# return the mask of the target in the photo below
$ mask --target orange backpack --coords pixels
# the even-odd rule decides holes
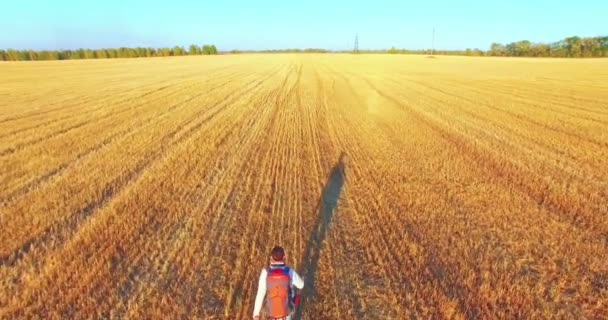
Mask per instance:
[[[272,318],[283,318],[288,316],[289,312],[290,284],[290,267],[282,266],[280,267],[275,267],[267,268],[267,277],[266,281],[267,287],[267,300],[266,304],[267,306],[268,316]]]

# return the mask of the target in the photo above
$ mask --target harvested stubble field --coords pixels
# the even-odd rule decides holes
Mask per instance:
[[[0,65],[0,318],[250,318],[259,273],[273,244],[285,246],[289,261],[305,278],[303,319],[355,318],[510,319],[606,319],[608,309],[608,60],[513,59],[366,55],[285,55],[281,54],[14,63]]]

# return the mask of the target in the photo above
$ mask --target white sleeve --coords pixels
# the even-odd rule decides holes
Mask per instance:
[[[291,269],[292,271],[292,285],[301,290],[304,286],[304,283],[302,279],[297,273],[295,270]]]
[[[255,301],[253,316],[254,317],[259,316],[265,296],[266,292],[266,279],[267,273],[266,269],[262,269],[259,280],[258,285],[258,289]]]

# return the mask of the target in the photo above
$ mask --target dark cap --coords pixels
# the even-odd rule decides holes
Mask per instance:
[[[284,250],[283,248],[279,246],[275,246],[272,250],[271,252],[271,256],[274,261],[283,261],[285,255]]]

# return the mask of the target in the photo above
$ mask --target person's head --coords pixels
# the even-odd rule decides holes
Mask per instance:
[[[283,248],[279,246],[275,246],[272,250],[271,252],[270,259],[271,262],[284,262],[285,260],[285,253]]]

